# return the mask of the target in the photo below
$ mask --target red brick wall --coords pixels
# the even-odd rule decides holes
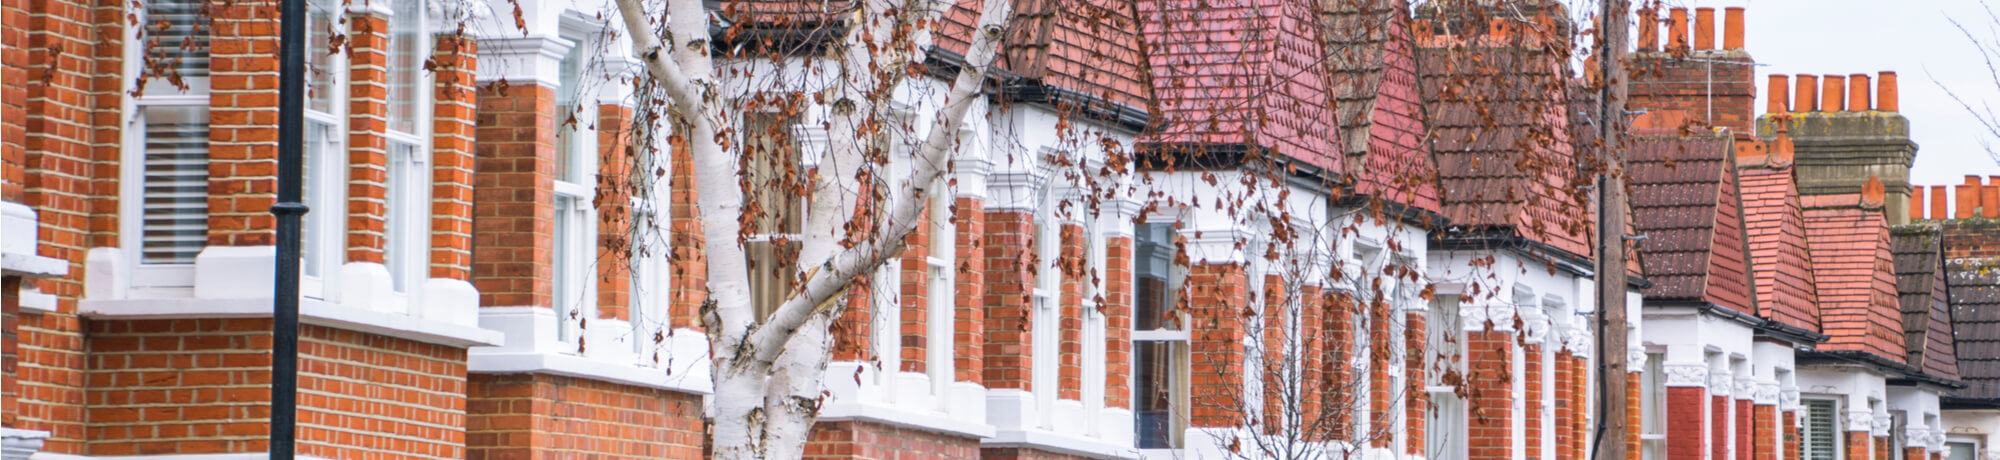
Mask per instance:
[[[668,458],[691,459],[702,457],[704,440],[700,396],[593,380],[541,374],[472,374],[467,395],[466,456],[467,460],[489,460],[535,458]]]
[[[1369,398],[1371,421],[1367,435],[1372,447],[1388,447],[1393,439],[1392,427],[1394,423],[1393,404],[1394,396],[1388,369],[1392,342],[1389,304],[1385,300],[1371,303],[1369,315],[1369,388],[1370,394]]]
[[[1867,431],[1850,431],[1844,433],[1845,453],[1844,459],[1868,459],[1873,451],[1871,447],[1872,439]]]
[[[990,389],[1009,389],[1032,390],[1032,320],[1033,258],[1028,249],[1033,247],[1034,214],[1022,212],[990,212],[985,215],[984,251],[986,274],[983,362],[983,381]]]
[[[1752,401],[1747,399],[1737,399],[1734,406],[1736,459],[1741,460],[1750,460],[1752,453],[1752,431],[1753,418]]]
[[[1132,306],[1135,294],[1132,284],[1133,241],[1131,237],[1108,238],[1105,244],[1106,272],[1103,276],[1103,282],[1106,287],[1102,307],[1106,326],[1105,341],[1105,406],[1115,408],[1130,408],[1130,377],[1132,365]]]
[[[1710,435],[1709,444],[1711,451],[1711,459],[1721,460],[1730,458],[1728,454],[1730,446],[1730,399],[1725,396],[1712,396],[1710,402],[1711,406],[1709,423]]]
[[[1627,432],[1626,436],[1627,454],[1628,460],[1638,460],[1642,458],[1642,442],[1639,434],[1642,427],[1644,413],[1641,404],[1641,373],[1633,372],[1628,376],[1626,389]]]
[[[1428,429],[1426,422],[1429,411],[1426,375],[1429,371],[1425,363],[1427,355],[1431,352],[1428,340],[1427,312],[1413,312],[1406,315],[1405,322],[1405,368],[1410,373],[1406,381],[1404,418],[1406,425],[1408,441],[1405,453],[1411,455],[1422,455],[1426,446]]]
[[[477,69],[477,42],[466,36],[448,35],[439,38],[433,52],[435,88],[432,118],[432,164],[430,277],[467,281],[471,280],[473,195],[477,88],[474,80]]]
[[[1780,441],[1776,423],[1777,408],[1772,405],[1755,405],[1754,410],[1754,428],[1752,432],[1753,442],[1751,449],[1754,460],[1776,460],[1780,453],[1778,445]]]
[[[502,86],[490,85],[478,91],[476,160],[474,178],[474,284],[481,294],[481,306],[551,306],[553,265],[552,259],[554,144],[556,122],[553,90],[539,85]]]
[[[673,253],[672,270],[671,324],[674,328],[702,329],[698,319],[699,309],[707,297],[707,272],[704,246],[702,242],[702,226],[698,209],[698,196],[691,150],[679,136],[674,136],[671,147],[672,172],[669,187],[671,191],[671,233],[669,239]]]
[[[1905,447],[1905,460],[1919,460],[1929,458],[1930,454],[1922,447]]]
[[[1754,103],[1757,91],[1751,66],[1743,64],[1751,60],[1748,55],[1739,51],[1710,54],[1704,52],[1695,60],[1670,58],[1666,52],[1636,53],[1632,59],[1630,93],[1630,106],[1635,110],[1685,110],[1692,120],[1708,120],[1715,126],[1727,127],[1739,133],[1750,132],[1755,110]],[[1712,59],[1726,62],[1711,63]]]
[[[931,227],[928,223],[934,218],[928,205],[920,214],[923,224],[917,226],[905,239],[904,251],[898,260],[889,262],[899,267],[900,305],[899,331],[900,341],[901,371],[925,373],[928,342],[927,325],[929,321],[928,288],[928,260],[934,249],[930,247]]]
[[[1890,441],[1889,437],[1872,437],[1872,445],[1875,455],[1874,459],[1890,459],[1889,454],[1891,450]]]
[[[981,450],[981,460],[1088,460],[1092,457],[1076,456],[1030,449],[1016,448],[990,448]]]
[[[1286,369],[1292,357],[1287,348],[1289,337],[1287,325],[1287,315],[1270,306],[1291,305],[1284,298],[1286,291],[1281,275],[1266,275],[1262,285],[1265,310],[1257,325],[1262,343],[1254,353],[1261,353],[1261,368],[1257,372],[1263,376],[1262,427],[1265,434],[1284,434],[1295,436],[1299,434],[1286,432],[1291,428],[1284,425],[1288,405],[1300,402],[1289,398],[1286,392],[1300,390],[1285,378],[1290,376]],[[1298,412],[1305,415],[1311,412]]]
[[[1669,387],[1667,391],[1667,432],[1668,438],[1676,441],[1668,443],[1668,458],[1672,460],[1698,460],[1706,458],[1702,451],[1704,444],[1701,440],[1705,439],[1707,422],[1703,409],[1707,400],[1704,387]]]
[[[1190,317],[1190,376],[1191,427],[1236,427],[1242,425],[1242,406],[1233,403],[1241,400],[1240,393],[1244,389],[1243,374],[1245,324],[1241,312],[1249,299],[1248,285],[1244,268],[1239,264],[1209,264],[1190,266],[1186,281]]]
[[[1512,382],[1513,349],[1516,339],[1512,333],[1490,331],[1467,332],[1468,380],[1472,382],[1496,382],[1488,388],[1477,388],[1469,400],[1471,413],[1468,439],[1470,458],[1507,458],[1512,456],[1511,449],[1513,438],[1511,428],[1514,415],[1511,409],[1514,396],[1509,388],[1499,382]]]
[[[275,218],[268,210],[276,201],[277,128],[275,121],[278,104],[276,1],[250,0],[213,8],[213,39],[210,44],[211,90],[209,165],[209,246],[259,246],[275,244]]]
[[[348,112],[349,118],[346,226],[346,260],[350,262],[383,263],[385,254],[387,202],[388,132],[388,58],[389,52],[388,19],[378,15],[354,14],[349,17],[349,75]]]
[[[912,429],[891,425],[852,421],[819,423],[812,431],[805,447],[804,460],[967,460],[981,458],[981,453],[978,439]]]
[[[1065,400],[1081,400],[1083,365],[1082,341],[1083,305],[1083,286],[1090,281],[1089,265],[1085,255],[1086,236],[1082,226],[1066,224],[1060,227],[1059,235],[1060,239],[1058,269],[1062,271],[1062,286],[1059,293],[1060,303],[1058,313],[1057,368],[1058,398]]]
[[[985,371],[985,336],[987,301],[985,281],[987,273],[986,251],[982,246],[985,242],[986,216],[980,199],[959,196],[954,207],[954,216],[958,234],[955,238],[956,263],[955,269],[956,293],[954,323],[954,371],[958,382],[983,383]],[[1123,378],[1107,378],[1107,384],[1125,386]],[[1117,304],[1114,296],[1113,306],[1129,312],[1129,295],[1124,304]],[[1107,397],[1123,398],[1126,392],[1108,392]],[[1125,239],[1124,256],[1130,258],[1129,239]],[[1112,325],[1111,330],[1118,334],[1124,334],[1126,329]],[[1116,258],[1109,264],[1113,267],[1125,267]],[[1121,253],[1114,249],[1107,253],[1114,258]],[[1107,350],[1120,350],[1108,346]],[[1113,278],[1120,281],[1129,278]]]
[[[88,453],[92,455],[194,454],[263,451],[268,434],[271,328],[269,319],[185,319],[181,320],[107,320],[90,322],[88,386]],[[299,443],[301,454],[332,458],[458,458],[463,456],[465,349],[310,325],[301,328]]]
[[[1578,433],[1573,429],[1576,425],[1575,412],[1581,405],[1580,395],[1575,392],[1574,358],[1567,350],[1557,350],[1553,376],[1555,392],[1552,413],[1555,431],[1552,435],[1555,439],[1556,451],[1551,455],[1558,458],[1569,456],[1574,450],[1573,443]]]
[[[1541,459],[1544,455],[1542,444],[1545,434],[1542,427],[1543,417],[1542,408],[1544,403],[1543,378],[1543,364],[1547,361],[1542,355],[1543,344],[1527,343],[1522,346],[1524,365],[1523,379],[1525,387],[1524,404],[1525,451],[1527,459]],[[1568,427],[1560,427],[1559,431]]]
[[[598,164],[597,191],[593,204],[598,211],[598,247],[600,251],[596,256],[598,318],[630,320],[629,309],[633,303],[631,265],[633,261],[631,240],[632,218],[630,198],[639,191],[632,177],[633,156],[628,143],[635,134],[626,131],[633,115],[632,109],[613,104],[599,104],[597,121],[578,128],[595,127],[598,134]]]
[[[0,278],[0,427],[16,427],[18,415],[17,398],[19,393],[17,380],[19,349],[19,317],[20,304],[18,295],[22,279],[18,277]]]
[[[1357,390],[1354,384],[1358,378],[1351,364],[1358,336],[1356,322],[1357,306],[1352,295],[1342,291],[1324,291],[1318,298],[1320,306],[1314,309],[1323,312],[1321,335],[1326,346],[1319,354],[1323,357],[1323,375],[1324,387],[1322,393],[1323,412],[1329,413],[1331,419],[1324,422],[1341,428],[1334,433],[1345,433],[1346,427],[1353,426],[1354,412],[1359,409],[1352,394]]]
[[[1783,411],[1781,415],[1780,428],[1783,434],[1782,447],[1784,454],[1781,458],[1797,458],[1795,453],[1799,451],[1799,435],[1798,428],[1796,424],[1797,418],[1797,411]]]
[[[81,318],[71,314],[23,312],[19,317],[19,358],[17,370],[18,400],[18,428],[52,432],[51,436],[43,448],[43,452],[80,454],[87,453],[84,443],[86,436],[86,360]]]
[[[1944,222],[1942,226],[1944,249],[1947,259],[1979,258],[1984,259],[2000,258],[2000,220],[1957,219]]]
[[[28,155],[26,151],[28,107],[29,64],[27,48],[29,28],[17,25],[28,24],[27,0],[0,0],[0,23],[18,26],[0,28],[0,201],[21,203],[25,197],[26,170]]]

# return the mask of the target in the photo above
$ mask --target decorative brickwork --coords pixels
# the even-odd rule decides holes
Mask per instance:
[[[843,421],[820,424],[814,427],[805,447],[805,460],[887,459],[932,460],[968,460],[982,458],[977,438],[965,437],[868,422]]]
[[[467,460],[495,460],[525,458],[700,458],[703,454],[704,436],[699,395],[544,374],[472,374],[467,395],[466,454]]]

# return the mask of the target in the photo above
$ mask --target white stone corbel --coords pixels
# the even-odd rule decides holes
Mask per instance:
[[[551,88],[560,87],[560,65],[563,58],[577,43],[556,36],[531,36],[527,37],[497,37],[480,39],[478,45],[479,63],[476,81],[481,84],[505,80],[514,86],[536,84]]]
[[[1782,411],[1796,411],[1801,409],[1800,394],[1796,387],[1781,387],[1779,395],[1779,409]]]
[[[1872,436],[1881,437],[1889,436],[1893,427],[1893,418],[1886,414],[1875,414],[1873,419],[1874,423],[1871,432]]]
[[[1776,405],[1780,402],[1781,393],[1779,385],[1776,381],[1762,381],[1755,384],[1753,404],[1760,405]]]
[[[1516,309],[1512,305],[1501,303],[1491,303],[1483,305],[1461,306],[1460,313],[1462,325],[1465,332],[1484,332],[1488,330],[1488,323],[1491,323],[1491,332],[1515,332]]]
[[[1708,392],[1711,396],[1729,396],[1733,387],[1733,382],[1729,373],[1723,372],[1711,372],[1708,376],[1707,386]]]
[[[1187,240],[1186,251],[1191,264],[1241,264],[1248,260],[1242,243],[1249,241],[1257,234],[1244,226],[1231,224],[1216,226],[1208,226],[1196,221],[1194,226],[1184,228],[1178,233]]]
[[[1847,410],[1845,416],[1845,431],[1868,431],[1872,433],[1874,430],[1874,414],[1870,409],[1863,408],[1858,410]]]
[[[1053,173],[1042,166],[1040,159],[1033,159],[1031,164],[1014,164],[992,172],[987,176],[986,207],[988,212],[1033,212],[1039,208],[1038,198],[1040,189],[1048,182]]]
[[[1524,343],[1540,345],[1545,344],[1551,334],[1549,318],[1540,309],[1519,309],[1525,331],[1524,338]]]
[[[1666,384],[1670,387],[1703,387],[1707,386],[1708,370],[1707,365],[1700,363],[1674,363],[1670,362],[1663,365],[1666,372]]]
[[[952,161],[953,169],[952,176],[956,181],[955,192],[957,197],[977,200],[986,202],[989,184],[988,180],[994,165],[982,154],[965,154],[963,150],[971,150],[977,147],[974,143],[965,141],[970,136],[976,136],[976,133],[969,130],[961,130],[960,141],[961,155],[956,156]]]
[[[1739,399],[1753,399],[1757,389],[1757,383],[1751,376],[1737,376],[1734,382],[1733,393]]]
[[[1645,369],[1647,364],[1647,356],[1643,346],[1629,346],[1627,351],[1628,363],[1627,371],[1636,371],[1640,369]]]

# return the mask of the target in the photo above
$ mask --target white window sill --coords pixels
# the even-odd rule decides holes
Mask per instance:
[[[1016,447],[1096,458],[1136,459],[1141,457],[1141,451],[1130,446],[1110,443],[1100,440],[1069,434],[1036,429],[1023,430],[996,430],[993,435],[982,442],[981,448]],[[1161,450],[1166,451],[1178,452],[1178,450]]]
[[[300,321],[304,324],[339,328],[422,342],[458,347],[489,346],[502,344],[504,337],[500,332],[457,323],[414,317],[407,315],[352,308],[331,304],[315,299],[302,299],[300,303]],[[272,314],[272,300],[267,298],[220,299],[186,298],[182,299],[136,299],[102,300],[84,299],[79,302],[79,314],[95,319],[269,318]]]
[[[702,333],[689,330],[674,330],[664,343],[657,344],[660,367],[640,365],[643,360],[651,360],[652,352],[643,356],[632,353],[633,346],[621,339],[632,337],[629,323],[613,319],[593,319],[583,333],[589,347],[578,355],[575,343],[557,340],[558,322],[553,309],[546,307],[488,307],[478,308],[480,327],[500,333],[504,340],[491,346],[471,348],[468,353],[468,371],[475,373],[544,373],[695,394],[711,394],[712,386],[709,376],[707,338]]]
[[[468,354],[468,372],[498,374],[507,373],[537,373],[558,375],[695,394],[712,394],[709,380],[705,374],[670,375],[667,369],[647,367],[561,352],[483,348],[475,348]]]

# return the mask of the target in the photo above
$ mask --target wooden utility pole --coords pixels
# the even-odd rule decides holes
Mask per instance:
[[[1602,0],[1597,57],[1601,88],[1598,127],[1600,131],[1602,170],[1598,184],[1599,205],[1597,271],[1598,304],[1597,343],[1599,390],[1597,424],[1600,428],[1594,438],[1594,460],[1627,460],[1628,413],[1627,388],[1628,383],[1626,294],[1628,287],[1625,237],[1628,210],[1622,167],[1628,78],[1624,63],[1628,46],[1629,0]]]

